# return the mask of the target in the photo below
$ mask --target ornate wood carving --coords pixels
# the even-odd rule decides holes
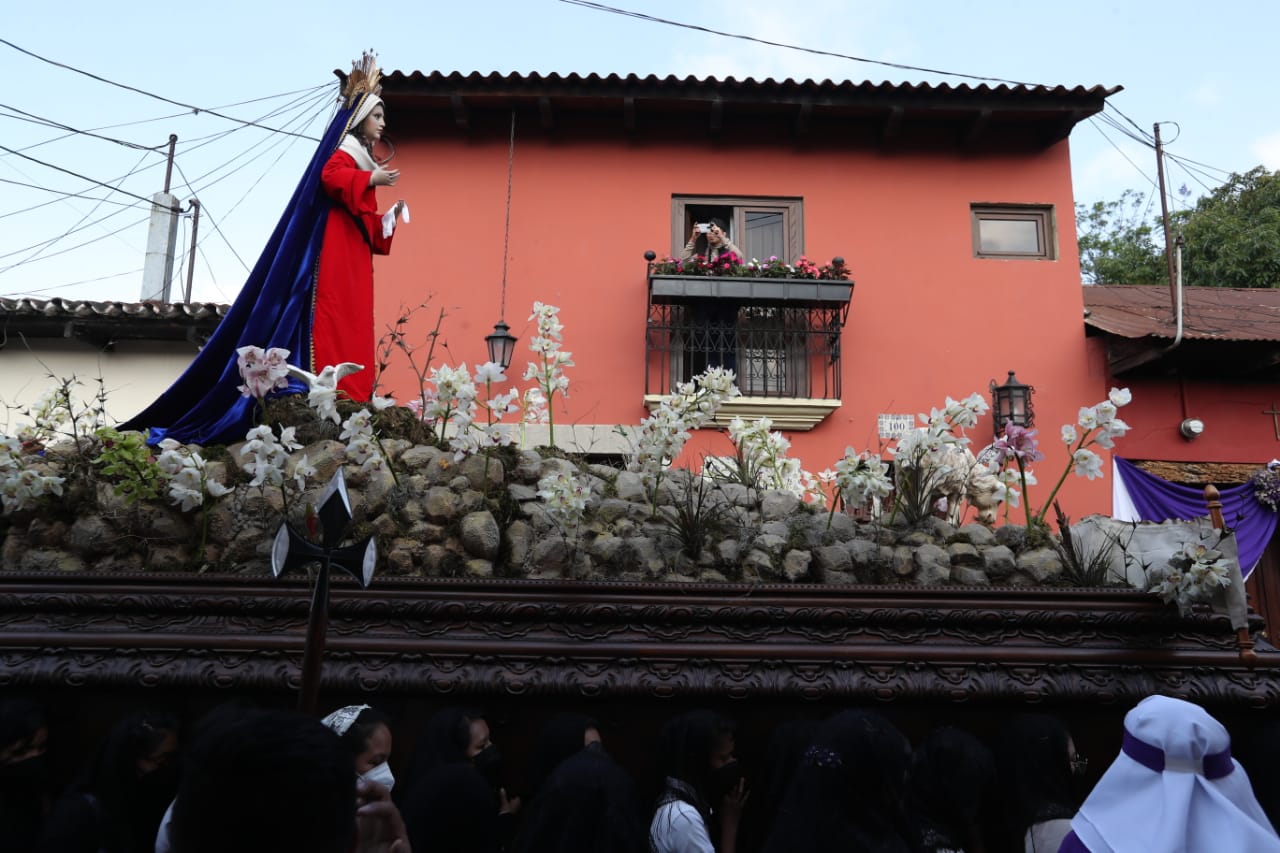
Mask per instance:
[[[1253,670],[1241,664],[1228,622],[1206,614],[1184,619],[1144,593],[1120,590],[627,584],[516,580],[379,579],[369,591],[350,583],[335,583],[324,685],[330,690],[600,697],[704,697],[949,702],[1126,702],[1160,691],[1219,706],[1280,707],[1280,652],[1259,643],[1259,663]],[[0,578],[0,686],[123,686],[296,689],[310,591],[304,583],[248,577],[156,575],[96,576],[11,575]]]

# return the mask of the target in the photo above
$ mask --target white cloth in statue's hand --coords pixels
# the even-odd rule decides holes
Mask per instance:
[[[399,212],[401,221],[408,224],[410,220],[409,210],[407,204],[399,203],[382,216],[381,222],[383,239],[391,236],[395,229],[396,223],[397,207]]]

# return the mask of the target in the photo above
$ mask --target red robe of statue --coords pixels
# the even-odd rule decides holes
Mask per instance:
[[[325,366],[348,362],[362,364],[366,369],[344,378],[338,387],[354,400],[367,401],[371,398],[376,367],[373,305],[373,254],[389,254],[392,237],[383,238],[375,190],[369,183],[370,172],[358,169],[353,158],[343,150],[334,152],[323,168],[321,182],[324,192],[336,203],[328,215],[316,276],[312,336],[311,372],[317,372]]]

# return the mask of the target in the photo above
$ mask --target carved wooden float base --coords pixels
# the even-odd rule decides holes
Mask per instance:
[[[437,695],[857,701],[884,703],[1011,703],[1128,704],[1156,691],[1239,709],[1280,706],[1280,653],[1262,643],[1257,667],[1242,665],[1227,621],[1206,614],[1183,618],[1147,594],[1125,590],[623,584],[516,580],[378,579],[370,591],[335,582],[323,686],[328,693]],[[251,577],[10,575],[0,577],[0,686],[41,689],[70,687],[289,690],[297,685],[309,598],[306,582]]]

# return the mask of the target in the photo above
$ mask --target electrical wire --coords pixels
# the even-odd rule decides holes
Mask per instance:
[[[46,249],[56,244],[65,237],[81,229],[80,227],[102,204],[104,200],[98,200],[98,202],[66,231],[60,235],[44,242],[19,264],[30,262],[44,253]],[[131,171],[118,180],[122,181],[137,171],[146,157],[152,152],[144,150],[142,155]],[[118,210],[113,213],[85,227],[90,227],[103,221],[123,211]]]
[[[152,200],[128,191],[115,187],[108,183],[97,180],[76,172],[21,153],[4,145],[0,145],[0,150],[4,151],[35,163],[75,177],[85,181],[131,197],[150,204]]]
[[[294,108],[310,107],[314,104],[330,101],[330,92],[326,86],[324,91],[317,90],[310,93],[257,117],[256,121],[263,121]],[[186,153],[193,151],[247,129],[246,126],[239,126],[200,137],[186,140],[180,143],[180,150]],[[314,110],[312,114],[318,114],[320,110]]]
[[[995,82],[1020,86],[1040,86],[1044,85],[997,77],[971,74],[873,59],[773,41],[760,38],[667,19],[586,0],[558,0],[564,3],[584,8],[719,36],[816,55],[836,58],[886,67],[981,81]]]
[[[1193,170],[1183,163],[1177,158],[1167,155],[1167,159],[1179,167],[1183,172],[1189,176],[1207,192],[1212,193],[1215,188],[1209,185],[1197,174],[1197,170]]]
[[[296,141],[297,137],[266,136],[261,138],[249,146],[237,152],[233,157],[197,176],[193,180],[190,187],[192,194],[196,195],[245,167],[267,153],[273,148],[286,143],[291,146]],[[256,149],[265,146],[265,150],[213,180],[206,183],[200,183],[205,179],[229,167],[238,160],[245,158]],[[289,120],[288,125],[303,126],[310,123],[319,114],[313,111],[295,116]],[[183,149],[182,153],[189,154],[195,147]]]
[[[76,286],[119,278],[144,272],[142,268],[138,269],[71,282],[54,285],[32,290],[11,292],[2,295],[6,298],[15,298],[34,297],[41,294]]]
[[[1090,123],[1117,152],[1149,183],[1158,190],[1158,183],[1153,179],[1134,162],[1102,128],[1100,123],[1091,120]]]
[[[27,146],[19,150],[24,151],[74,136],[80,135],[114,143],[128,148],[144,150],[160,150],[166,145],[147,146],[113,137],[98,134],[94,132],[75,128],[48,118],[40,116],[7,104],[0,104],[0,108],[7,110],[14,114],[6,117],[27,122],[41,126],[51,127],[67,131],[67,134]]]
[[[0,183],[7,184],[54,194],[60,197],[36,205],[7,213],[0,214],[0,219],[32,211],[71,198],[99,201],[123,207],[135,207],[138,202],[122,202],[111,199],[77,193],[72,193],[51,188],[4,178],[0,178]]]
[[[222,297],[222,301],[228,303],[233,302],[222,289],[217,281],[212,264],[204,251],[202,241],[197,243],[197,253],[204,262],[210,278],[210,282]]]
[[[179,164],[177,168],[181,181],[192,196],[199,197],[200,192],[221,181],[268,153],[272,147],[284,142],[285,146],[262,174],[257,177],[240,197],[227,211],[227,216],[231,215],[288,152],[296,142],[296,137],[287,140],[276,138],[267,150],[260,153],[250,160],[216,179],[199,187],[195,186],[196,182],[221,168],[233,162],[236,158],[193,180],[189,180]],[[209,220],[214,226],[215,231],[248,272],[249,267],[236,251],[211,215]],[[315,117],[315,112],[298,117],[295,121],[312,121]],[[202,252],[202,246],[206,236],[197,242],[197,248]],[[202,204],[202,209],[207,212],[207,206]]]
[[[37,263],[75,250],[115,235],[149,220],[149,215],[130,222],[120,228],[71,247],[55,252],[44,255],[30,262]],[[0,275],[15,268],[21,264],[14,264],[0,268]],[[90,223],[90,227],[95,223]]]
[[[48,192],[53,192],[60,195],[60,197],[33,207],[0,215],[0,219],[6,217],[37,208],[64,201],[69,197],[79,197],[93,200],[99,204],[106,203],[119,205],[123,208],[136,208],[140,202],[152,203],[150,199],[145,198],[121,189],[115,184],[134,174],[154,167],[165,161],[165,158],[140,170],[137,165],[127,173],[115,179],[110,183],[97,181],[45,161],[30,157],[19,152],[19,155],[36,163],[67,172],[77,177],[99,185],[115,192],[122,192],[138,201],[128,203],[118,202],[113,199],[90,196],[73,193],[65,193],[32,184],[25,184],[21,182],[4,179],[4,182],[39,189]],[[301,125],[305,122],[312,120],[320,112],[314,108],[319,100],[328,100],[328,86],[303,90],[303,96],[295,99],[282,107],[278,107],[271,112],[279,112],[291,109],[307,109],[306,113],[292,120],[292,124]],[[37,254],[42,254],[51,246],[67,235],[80,232],[111,217],[104,217],[83,227],[73,227],[61,235],[4,255],[0,255],[0,257],[7,257],[27,251],[35,250]],[[295,134],[289,134],[264,137],[264,139],[272,141],[271,147],[275,147],[281,143],[288,142],[284,149],[274,162],[278,162],[284,155],[296,142],[299,136]],[[226,236],[221,231],[216,220],[210,215],[210,221],[221,238],[226,242]],[[34,256],[4,268],[1,272],[6,271],[34,259]],[[218,168],[222,168],[243,156],[245,152],[241,152]],[[238,254],[233,246],[227,241],[232,252],[244,266],[244,261]],[[149,154],[153,149],[149,149],[144,146],[136,146],[130,145],[134,148],[142,149]],[[265,176],[265,172],[250,186],[256,186]],[[221,135],[243,129],[241,126],[228,131],[224,131]],[[227,178],[232,173],[228,173],[217,180]],[[240,200],[236,202],[236,207],[244,199],[243,195]],[[205,186],[211,185],[218,181],[214,181]],[[320,93],[321,88],[327,91]],[[57,254],[64,254],[64,252],[58,252]],[[197,195],[194,191],[191,195]],[[264,99],[253,99],[259,101]]]
[[[190,110],[196,113],[204,113],[243,125],[249,125],[273,132],[290,134],[290,132],[230,116],[216,110],[203,108],[175,100],[132,86],[114,81],[101,76],[43,56],[21,47],[0,37],[0,43],[28,56],[59,68],[77,73],[103,83]],[[318,141],[315,137],[304,136],[303,138]]]
[[[206,203],[201,201],[201,211],[208,220],[216,232],[221,238],[228,248],[244,268],[247,273],[251,269],[240,256],[223,232],[216,220],[213,216]],[[183,172],[179,164],[175,161],[175,167],[185,185],[190,186],[190,183]]]

